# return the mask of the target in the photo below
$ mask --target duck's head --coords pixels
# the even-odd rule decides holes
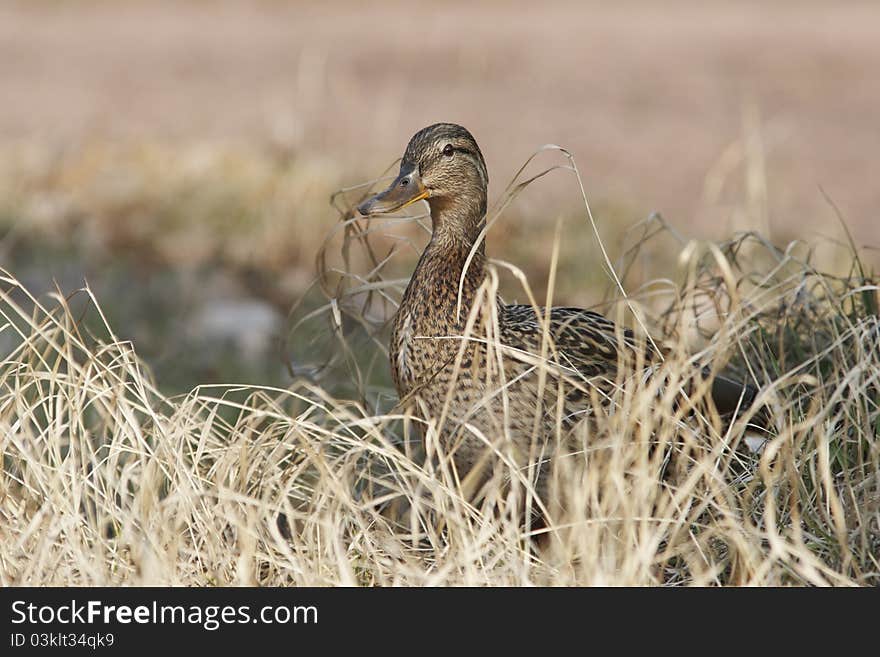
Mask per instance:
[[[411,138],[402,159],[399,174],[386,190],[362,202],[357,210],[364,215],[394,212],[420,200],[428,200],[436,233],[440,224],[479,222],[485,216],[488,179],[486,167],[481,151],[471,133],[461,126],[449,123],[438,123],[422,129]]]

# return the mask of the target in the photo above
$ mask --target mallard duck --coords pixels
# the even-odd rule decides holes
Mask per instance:
[[[620,367],[624,355],[634,367],[648,368],[657,361],[657,350],[596,312],[570,307],[536,308],[530,305],[506,305],[489,292],[483,230],[486,222],[488,174],[483,155],[472,134],[460,125],[440,122],[416,132],[406,147],[397,177],[386,190],[359,203],[358,210],[364,216],[398,211],[424,199],[430,207],[432,235],[418,262],[393,321],[390,349],[391,373],[401,399],[412,402],[428,420],[434,422],[445,453],[451,454],[459,477],[484,480],[493,456],[510,456],[520,468],[547,452],[547,443],[572,426],[597,403],[604,403],[621,384]],[[716,376],[710,389],[714,404],[723,416],[750,405],[757,391],[750,386]]]

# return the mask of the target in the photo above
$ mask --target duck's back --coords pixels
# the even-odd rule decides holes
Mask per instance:
[[[392,368],[399,393],[435,422],[445,448],[454,451],[455,462],[460,471],[467,471],[490,450],[509,455],[523,467],[536,449],[543,450],[591,411],[592,403],[605,401],[621,383],[618,374],[623,357],[631,364],[647,365],[655,353],[638,342],[632,332],[618,328],[613,322],[594,312],[576,308],[553,307],[545,320],[545,310],[529,306],[496,304],[496,308],[484,308],[469,333],[465,335],[466,315],[454,326],[448,321],[438,325],[428,313],[417,312],[410,297],[397,314],[392,341]],[[630,366],[620,373],[633,375]]]

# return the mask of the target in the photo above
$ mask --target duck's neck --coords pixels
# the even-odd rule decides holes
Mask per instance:
[[[480,193],[465,194],[452,198],[442,197],[429,199],[432,223],[432,237],[431,244],[440,249],[459,250],[463,248],[469,252],[474,244],[479,238],[485,223],[487,204],[485,190]],[[478,246],[479,253],[484,254],[484,246],[482,240]]]
[[[467,319],[472,303],[485,275],[485,246],[480,234],[485,224],[486,201],[484,196],[467,200],[463,199],[453,202],[442,199],[431,199],[432,237],[421,257],[404,296],[404,303],[428,321],[446,329],[463,326]],[[461,298],[459,303],[459,286],[461,280]],[[473,249],[473,257],[468,260]]]

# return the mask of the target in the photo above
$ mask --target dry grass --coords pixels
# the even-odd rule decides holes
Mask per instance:
[[[842,278],[816,272],[798,244],[781,252],[750,234],[726,244],[680,243],[681,280],[656,280],[628,296],[613,295],[606,310],[614,318],[638,318],[671,348],[661,376],[625,381],[609,412],[597,413],[595,427],[578,432],[580,447],[555,460],[551,490],[557,504],[547,529],[524,528],[516,511],[534,490],[499,447],[496,483],[476,505],[463,495],[430,422],[423,442],[417,430],[420,420],[396,408],[389,391],[371,386],[371,370],[385,366],[382,332],[402,289],[395,237],[400,218],[366,225],[350,213],[359,188],[334,199],[343,220],[318,259],[326,305],[293,326],[292,342],[308,322],[326,322],[323,338],[337,343],[335,360],[302,368],[314,380],[335,367],[347,372],[352,402],[302,378],[285,390],[246,386],[203,386],[174,399],[161,394],[131,344],[118,340],[87,288],[88,309],[73,311],[67,297],[33,298],[10,273],[4,273],[0,301],[4,358],[0,367],[0,580],[4,585],[227,584],[304,585],[558,585],[753,584],[867,585],[880,583],[880,345],[877,291],[852,251],[853,271]],[[680,392],[697,362],[725,363],[758,383],[774,421],[768,440],[757,455],[745,448],[746,420],[727,429]],[[654,216],[617,267],[623,281],[645,242],[675,235]],[[522,272],[498,260],[489,285],[509,271],[524,296],[532,296]]]

